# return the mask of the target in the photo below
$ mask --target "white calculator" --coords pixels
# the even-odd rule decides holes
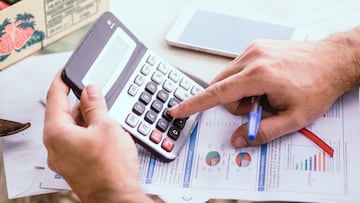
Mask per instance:
[[[203,87],[150,50],[142,43],[110,12],[105,12],[95,23],[75,50],[65,65],[62,76],[63,80],[69,85],[79,99],[82,90],[86,85],[94,84],[101,88],[106,100],[111,117],[120,123],[122,127],[132,135],[135,141],[164,161],[170,161],[176,158],[186,144],[197,121],[199,113],[186,118],[172,118],[168,113],[167,109],[194,95],[203,90]]]

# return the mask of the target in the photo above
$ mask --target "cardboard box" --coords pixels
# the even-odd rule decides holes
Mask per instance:
[[[5,9],[0,11],[0,71],[19,60],[41,49],[89,23],[93,21],[108,9],[109,0],[23,0]]]

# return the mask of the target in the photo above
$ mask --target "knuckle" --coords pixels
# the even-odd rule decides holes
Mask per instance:
[[[225,109],[233,115],[238,115],[238,107],[234,105],[224,105]]]
[[[274,69],[271,67],[273,67],[271,63],[267,63],[266,61],[258,61],[250,68],[245,72],[244,73],[245,76],[258,76],[262,78],[263,79],[267,78],[271,78],[274,73]]]
[[[204,93],[208,95],[206,96],[210,98],[215,98],[216,100],[217,101],[222,104],[224,103],[223,100],[222,94],[221,93],[225,92],[227,88],[227,84],[223,82],[217,82],[215,83]]]
[[[108,132],[113,131],[118,131],[116,130],[120,129],[120,125],[113,120],[109,118],[107,119],[101,118],[103,119],[98,119],[97,122],[97,126],[99,126],[98,130],[102,131],[100,133]],[[113,133],[104,133],[108,135],[109,134],[115,134]]]
[[[86,115],[87,114],[91,114],[91,113],[96,111],[98,108],[98,106],[96,105],[90,105],[92,106],[88,106],[86,107],[81,109],[81,112]]]
[[[236,101],[228,104],[224,104],[225,109],[229,112],[234,115],[243,115],[249,112],[249,107],[244,104],[242,100],[238,100],[240,101]]]
[[[264,40],[260,39],[259,39],[252,41],[249,47],[249,50],[253,53],[259,55],[261,55],[266,54],[266,50],[264,44]]]

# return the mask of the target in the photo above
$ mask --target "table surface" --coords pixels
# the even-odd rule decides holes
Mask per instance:
[[[175,19],[184,7],[190,6],[214,9],[233,15],[239,15],[251,17],[268,16],[274,21],[288,24],[305,29],[311,33],[321,33],[317,35],[319,39],[337,31],[345,31],[359,24],[360,14],[360,1],[353,0],[349,1],[325,0],[316,0],[318,1],[306,0],[299,1],[291,0],[256,0],[250,1],[228,0],[217,1],[203,0],[155,0],[151,1],[137,0],[128,1],[124,0],[110,0],[110,10],[150,49],[157,53],[163,58],[175,66],[202,79],[208,83],[232,60],[229,58],[172,47],[166,44],[165,37]],[[86,26],[78,31],[51,45],[35,54],[46,54],[73,50],[82,37],[90,26]],[[0,159],[0,202],[6,202],[6,190],[2,159]],[[27,202],[24,200],[17,200],[17,202]]]
[[[223,57],[169,46],[165,41],[165,37],[175,19],[184,7],[198,7],[218,10],[218,11],[232,15],[237,15],[260,19],[266,17],[271,21],[293,25],[307,31],[312,36],[316,36],[315,39],[320,39],[334,32],[341,31],[345,31],[359,24],[360,14],[360,1],[353,0],[344,2],[335,0],[319,0],[315,1],[309,0],[296,1],[292,0],[254,0],[250,2],[246,1],[232,0],[213,1],[209,0],[155,0],[151,1],[135,0],[131,1],[121,0],[110,0],[110,10],[150,49],[156,52],[163,58],[175,66],[200,78],[209,83],[232,59]],[[75,41],[79,41],[87,29],[85,28],[73,35],[50,46],[46,49],[40,52],[42,54],[63,51],[73,50],[76,45]]]

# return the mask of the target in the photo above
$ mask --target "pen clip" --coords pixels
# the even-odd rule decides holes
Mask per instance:
[[[260,124],[262,113],[262,107],[263,106],[259,105],[257,113],[257,123],[256,130],[257,128],[256,133],[256,135],[260,126]]]

